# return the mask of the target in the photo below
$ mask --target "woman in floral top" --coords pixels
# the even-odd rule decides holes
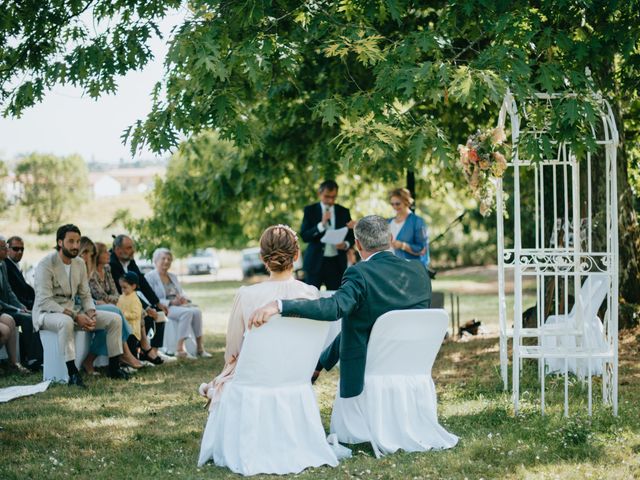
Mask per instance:
[[[109,266],[109,254],[107,247],[104,243],[96,242],[96,259],[95,268],[91,273],[89,281],[92,296],[96,301],[106,303],[117,304],[119,298],[119,294]]]

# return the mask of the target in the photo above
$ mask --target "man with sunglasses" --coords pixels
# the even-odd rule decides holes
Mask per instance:
[[[35,292],[33,288],[25,279],[20,268],[19,263],[22,259],[24,251],[24,241],[18,236],[12,236],[7,240],[8,250],[8,257],[5,262],[8,274],[9,282],[13,291],[21,303],[27,307],[27,309],[32,310],[35,297]]]
[[[0,236],[0,307],[1,311],[13,317],[17,325],[21,327],[20,344],[21,356],[22,363],[32,370],[36,370],[42,365],[43,353],[41,342],[38,334],[34,332],[31,310],[30,306],[24,305],[12,289],[8,271],[9,269],[8,265],[13,261],[7,259],[9,251],[13,252],[4,237]],[[21,242],[20,248],[25,248]],[[22,251],[19,257],[22,258]]]

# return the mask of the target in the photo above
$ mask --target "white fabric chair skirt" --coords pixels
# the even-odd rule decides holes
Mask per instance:
[[[562,351],[569,353],[579,350],[592,352],[595,356],[608,352],[610,348],[606,340],[603,324],[597,314],[599,308],[605,299],[609,286],[609,278],[604,274],[590,273],[579,290],[579,296],[582,308],[583,324],[581,329],[576,316],[576,304],[567,315],[552,315],[548,317],[542,328],[542,337],[541,342],[544,349],[549,352]],[[605,360],[601,358],[577,358],[567,355],[567,370],[579,377],[587,377],[590,371],[592,375],[602,375],[603,367]],[[549,358],[545,359],[546,373],[565,373],[565,358]],[[579,346],[576,334],[561,335],[562,331],[581,331]]]
[[[39,332],[43,349],[43,381],[47,380],[68,383],[68,373],[64,358],[64,353],[59,350],[58,337],[56,332],[47,330],[40,330]],[[79,368],[89,352],[91,338],[89,332],[79,331],[74,331],[76,356],[75,361],[76,367]]]
[[[424,310],[410,310],[389,312],[378,319],[373,327],[368,347],[364,389],[357,397],[341,398],[339,390],[334,401],[330,430],[337,435],[340,442],[349,443],[370,442],[377,457],[400,450],[414,452],[452,448],[458,443],[458,437],[446,431],[438,422],[436,389],[431,376],[431,369],[447,329],[448,317],[446,311],[438,309]]]
[[[171,355],[175,354],[178,340],[178,322],[167,317],[165,325],[162,350],[167,354]],[[195,335],[192,328],[190,326],[190,335],[185,341],[185,349],[191,356],[196,356],[197,352],[197,345],[195,339]]]
[[[217,466],[224,466],[241,475],[298,473],[306,468],[324,465],[337,466],[338,460],[326,439],[316,399],[310,380],[328,332],[329,323],[298,318],[283,318],[276,315],[266,325],[246,332],[234,378],[225,386],[218,404],[211,410],[203,436],[198,464],[200,466],[212,459]]]

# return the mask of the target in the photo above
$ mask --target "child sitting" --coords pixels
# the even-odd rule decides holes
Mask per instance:
[[[141,302],[136,293],[138,287],[139,281],[138,275],[134,272],[129,271],[120,277],[119,281],[122,291],[116,306],[121,310],[124,316],[131,327],[132,333],[127,339],[127,343],[131,352],[135,355],[140,345],[142,330],[143,307]]]

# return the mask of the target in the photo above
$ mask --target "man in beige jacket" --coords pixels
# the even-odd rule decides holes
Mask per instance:
[[[32,318],[35,330],[48,330],[57,333],[60,351],[64,352],[65,360],[69,376],[69,385],[85,387],[75,364],[76,353],[75,348],[74,330],[81,330],[91,332],[97,329],[104,329],[107,333],[107,347],[109,358],[108,375],[113,378],[127,379],[127,375],[119,366],[119,357],[122,353],[121,320],[117,314],[104,311],[96,311],[89,288],[86,267],[82,259],[78,258],[81,233],[77,226],[68,224],[58,228],[56,236],[56,250],[42,259],[36,267],[35,280],[35,298]],[[76,296],[80,301],[80,306],[76,306]]]

